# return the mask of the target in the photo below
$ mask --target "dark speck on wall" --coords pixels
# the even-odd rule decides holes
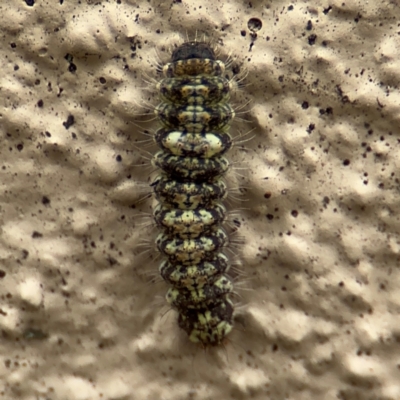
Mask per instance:
[[[69,115],[67,118],[67,119],[64,123],[63,121],[63,126],[67,129],[69,129],[74,123],[75,122],[74,117],[73,115]]]

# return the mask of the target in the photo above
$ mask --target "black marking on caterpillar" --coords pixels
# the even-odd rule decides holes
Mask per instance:
[[[225,64],[217,59],[210,43],[189,41],[176,48],[172,54],[170,62],[162,67],[164,77],[157,85],[161,102],[154,111],[163,126],[155,133],[155,140],[160,149],[154,156],[151,163],[162,171],[152,184],[153,189],[159,204],[154,208],[154,220],[161,231],[156,240],[157,249],[166,257],[159,267],[162,278],[171,285],[166,297],[168,302],[178,313],[178,324],[188,335],[191,341],[205,346],[221,344],[233,328],[234,305],[232,301],[233,283],[228,274],[231,263],[223,251],[230,240],[221,225],[226,217],[226,210],[222,203],[226,196],[227,191],[223,176],[230,166],[224,155],[233,145],[228,131],[235,114],[229,102],[232,82],[224,77]]]

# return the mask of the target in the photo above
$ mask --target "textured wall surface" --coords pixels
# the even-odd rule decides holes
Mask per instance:
[[[0,399],[43,400],[113,400],[148,399],[395,400],[400,398],[400,183],[400,92],[400,10],[395,1],[210,1],[94,1],[17,0],[0,3],[0,185]],[[241,199],[228,202],[232,217],[239,219],[241,239],[230,250],[242,259],[237,285],[237,327],[223,348],[204,350],[190,343],[176,325],[176,317],[163,301],[166,287],[156,275],[159,261],[153,242],[156,230],[151,228],[151,199],[140,201],[149,192],[148,185],[153,170],[149,161],[156,147],[146,145],[143,130],[154,132],[158,125],[151,110],[158,101],[154,85],[157,63],[167,61],[172,47],[204,32],[218,44],[221,59],[231,58],[248,76],[232,101],[239,113],[231,132],[238,137],[250,131],[247,142],[240,144],[228,155],[233,165],[227,181],[242,191]],[[249,18],[259,18],[264,24],[255,37],[248,28]]]

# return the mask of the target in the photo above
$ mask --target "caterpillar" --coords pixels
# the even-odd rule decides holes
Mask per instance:
[[[232,299],[233,282],[229,275],[230,261],[223,251],[230,241],[223,227],[227,213],[223,203],[227,195],[227,186],[222,178],[230,166],[225,156],[232,146],[232,138],[228,132],[235,113],[229,102],[233,82],[224,76],[226,67],[223,61],[217,59],[213,47],[207,42],[189,41],[182,44],[172,52],[171,60],[162,67],[163,78],[156,85],[160,100],[154,111],[161,125],[153,137],[160,150],[152,157],[152,164],[159,172],[151,185],[158,203],[153,210],[153,217],[160,232],[156,239],[156,246],[165,258],[159,268],[160,275],[170,286],[165,299],[178,312],[178,326],[185,331],[191,341],[206,346],[220,345],[233,328],[234,306]]]

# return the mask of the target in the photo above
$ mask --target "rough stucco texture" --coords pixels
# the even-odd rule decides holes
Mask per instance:
[[[32,6],[18,0],[0,3],[0,185],[0,399],[38,400],[227,399],[316,400],[395,400],[400,398],[400,224],[400,165],[399,122],[400,41],[399,8],[395,1],[303,1],[281,2],[201,1],[35,1]],[[233,166],[227,179],[231,187],[240,189],[227,204],[241,226],[230,253],[242,260],[237,281],[237,327],[224,348],[204,350],[190,343],[176,326],[176,315],[165,306],[165,288],[156,271],[160,259],[153,245],[155,230],[151,225],[152,199],[145,199],[152,170],[149,161],[156,147],[147,145],[143,130],[154,132],[158,125],[151,112],[158,99],[154,86],[157,63],[167,61],[172,47],[204,32],[218,44],[221,60],[230,57],[247,75],[232,102],[239,112],[231,133],[238,138],[251,131],[229,155]],[[250,18],[259,18],[264,24],[254,37],[246,25]]]

